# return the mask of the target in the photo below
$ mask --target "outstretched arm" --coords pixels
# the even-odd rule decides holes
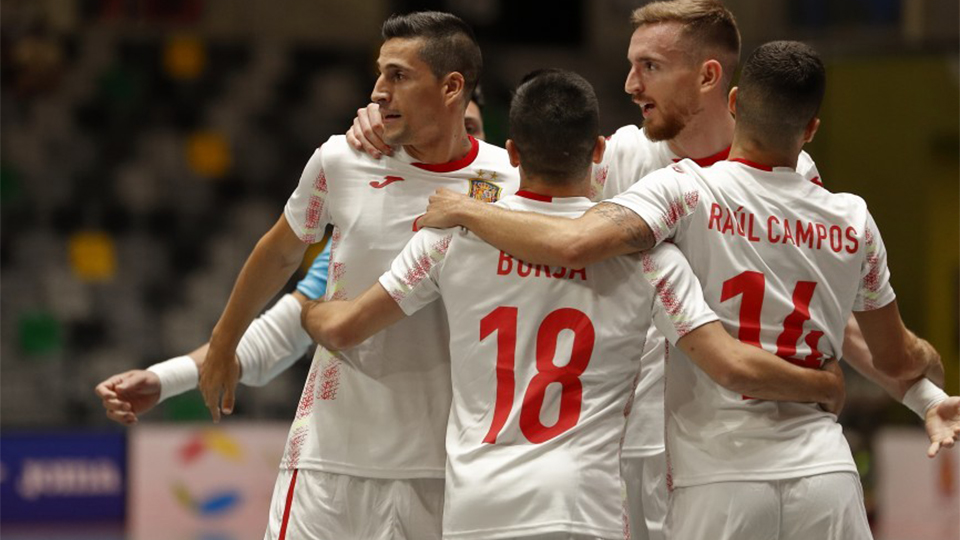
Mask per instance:
[[[506,210],[445,189],[440,189],[431,198],[426,214],[418,220],[418,225],[424,227],[445,228],[463,225],[488,243],[516,258],[532,264],[544,264],[578,269],[615,256],[651,249],[656,242],[653,234],[645,221],[631,210],[613,203],[600,203],[578,218],[574,219],[546,216],[541,214]]]
[[[701,326],[681,337],[676,343],[679,348],[718,384],[733,391],[756,399],[820,403],[828,411],[837,415],[842,407],[845,395],[842,373],[835,360],[828,362],[822,370],[806,368],[794,365],[762,349],[742,343],[728,334],[720,322],[714,321]]]
[[[310,301],[304,307],[301,318],[303,327],[314,341],[331,350],[339,350],[354,347],[373,335],[402,319],[406,316],[401,308],[380,283],[376,283],[356,299],[347,301]]]

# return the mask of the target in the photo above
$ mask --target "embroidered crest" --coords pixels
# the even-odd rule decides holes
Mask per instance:
[[[472,198],[485,202],[495,202],[499,200],[502,191],[501,187],[493,183],[482,178],[470,179],[470,186],[468,194]]]

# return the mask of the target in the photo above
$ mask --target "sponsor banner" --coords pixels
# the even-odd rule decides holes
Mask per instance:
[[[957,448],[941,450],[937,458],[931,459],[926,456],[929,440],[922,429],[900,428],[886,428],[880,432],[875,440],[877,489],[877,540],[943,540],[960,538],[960,461]]]
[[[212,424],[172,425],[142,425],[129,432],[129,536],[141,540],[168,540],[172,538],[200,538],[261,539],[266,528],[270,501],[289,427],[288,423],[228,424],[216,426]]]
[[[20,432],[0,434],[0,518],[3,522],[108,521],[122,521],[125,513],[125,445],[123,432]]]

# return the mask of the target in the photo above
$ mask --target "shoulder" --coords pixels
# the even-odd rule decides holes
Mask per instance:
[[[334,135],[324,142],[318,150],[318,154],[322,155],[322,160],[325,167],[332,167],[346,165],[354,165],[371,162],[376,163],[376,161],[365,153],[352,148],[344,135]]]

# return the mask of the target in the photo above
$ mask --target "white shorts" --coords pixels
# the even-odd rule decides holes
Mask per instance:
[[[364,478],[312,470],[280,470],[274,489],[265,540],[440,540],[444,490],[444,479],[410,479],[396,480]]]
[[[872,538],[864,507],[862,490],[858,475],[848,472],[838,472],[786,480],[754,482],[721,482],[689,487],[677,488],[671,493],[665,532],[671,540],[867,540]]]
[[[654,455],[642,457],[621,457],[621,473],[626,489],[626,511],[631,540],[664,540],[663,528],[667,512],[668,491],[666,485],[666,453],[662,452]]]

